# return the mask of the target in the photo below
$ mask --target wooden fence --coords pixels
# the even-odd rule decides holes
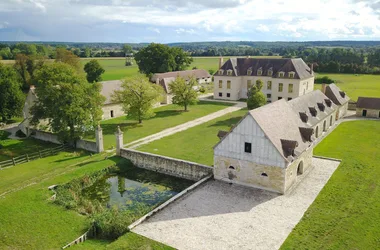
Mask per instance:
[[[41,158],[47,157],[52,155],[56,155],[58,152],[63,151],[69,148],[71,148],[67,145],[60,145],[60,146],[53,148],[38,151],[30,154],[22,155],[17,157],[13,157],[12,159],[0,162],[0,169],[13,166],[20,164],[21,164],[34,160]]]

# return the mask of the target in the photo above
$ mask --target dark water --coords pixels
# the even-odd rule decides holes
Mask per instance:
[[[94,183],[92,186],[83,190],[82,193],[85,197],[91,200],[96,200],[102,203],[104,206],[111,207],[117,206],[120,210],[129,210],[131,211],[143,209],[151,209],[166,201],[192,184],[193,182],[156,173],[155,172],[134,168],[129,171],[119,175],[108,175]]]

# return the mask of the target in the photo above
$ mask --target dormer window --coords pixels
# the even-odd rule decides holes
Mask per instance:
[[[257,75],[260,76],[262,75],[262,68],[259,68],[257,72]]]
[[[228,71],[227,69],[227,74],[228,76],[232,76],[232,70],[230,68]]]
[[[278,74],[278,77],[282,78],[283,76],[284,78],[285,72],[280,71]]]
[[[340,94],[342,98],[345,98],[345,94],[346,96],[345,92],[341,91],[339,91]]]
[[[309,107],[309,110],[312,116],[315,117],[317,116],[317,111],[315,107]]]
[[[332,105],[332,101],[329,99],[325,99],[325,102],[328,107],[331,107]]]
[[[224,71],[225,70],[221,69],[219,71],[219,75],[223,75]]]
[[[247,71],[247,75],[249,76],[252,75],[252,68],[249,68]]]
[[[295,72],[289,72],[288,74],[289,78],[294,78],[295,76]]]
[[[269,75],[267,76],[272,76],[273,74],[273,69],[271,68],[269,69],[267,74]]]
[[[317,103],[319,110],[323,112],[325,111],[325,105],[322,103]]]
[[[302,121],[302,122],[307,123],[308,121],[308,114],[307,116],[306,112],[300,112],[299,114]]]

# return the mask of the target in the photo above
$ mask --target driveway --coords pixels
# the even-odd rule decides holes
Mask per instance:
[[[313,168],[302,176],[298,181],[297,185],[288,195],[280,195],[267,191],[235,185],[213,180],[208,182],[183,198],[172,204],[134,229],[132,231],[179,249],[278,249],[301,218],[341,162],[315,158],[313,158]]]

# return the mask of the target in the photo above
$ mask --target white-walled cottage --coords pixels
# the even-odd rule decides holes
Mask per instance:
[[[266,95],[268,102],[273,102],[280,99],[290,100],[313,91],[314,85],[314,74],[313,69],[308,66],[301,58],[292,59],[252,58],[231,58],[223,64],[223,60],[221,57],[220,67],[214,76],[214,98],[226,100],[238,100],[243,98],[247,98],[248,89],[260,79],[264,82],[262,92]]]

